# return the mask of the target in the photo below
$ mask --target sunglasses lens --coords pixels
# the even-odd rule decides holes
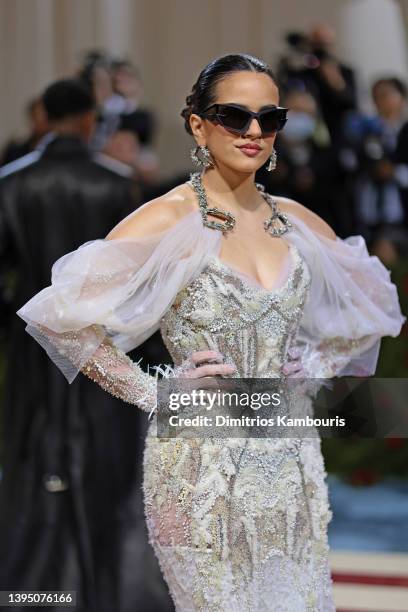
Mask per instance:
[[[231,107],[221,106],[218,114],[217,115],[222,125],[227,128],[237,132],[244,131],[250,117],[249,113],[242,109]]]
[[[243,134],[248,128],[252,118],[252,114],[243,109],[227,105],[218,105],[217,112],[212,117],[216,118],[223,127],[237,133]],[[275,133],[283,128],[287,120],[286,115],[287,109],[272,109],[265,112],[260,115],[260,123],[263,135]]]
[[[277,109],[269,111],[261,116],[261,126],[263,134],[274,133],[281,130],[284,126],[287,120],[286,117],[286,110]]]

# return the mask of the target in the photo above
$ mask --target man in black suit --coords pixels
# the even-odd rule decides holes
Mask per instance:
[[[334,51],[336,36],[334,29],[328,24],[323,22],[314,24],[309,35],[312,54],[316,60],[316,64],[309,74],[320,105],[323,118],[328,128],[333,146],[337,145],[342,138],[343,119],[347,112],[353,110],[357,107],[357,90],[354,70],[339,60]]]
[[[4,412],[3,476],[0,489],[0,590],[77,590],[77,610],[89,612],[128,612],[138,605],[145,610],[170,610],[167,591],[158,578],[150,591],[142,568],[147,566],[152,581],[159,572],[145,534],[140,483],[144,430],[147,424],[140,411],[127,407],[85,377],[80,376],[70,385],[44,352],[25,331],[25,324],[14,314],[18,308],[50,283],[51,267],[56,260],[87,241],[104,238],[112,227],[137,206],[127,166],[103,156],[92,156],[87,146],[95,124],[94,100],[85,85],[75,79],[60,80],[47,88],[42,98],[52,130],[35,151],[1,169],[0,188],[0,256],[3,272],[14,278],[13,300],[8,304],[7,331],[7,364]]]
[[[30,100],[27,106],[27,116],[30,127],[30,131],[28,136],[22,140],[10,140],[0,155],[0,166],[5,165],[31,152],[35,149],[39,142],[48,131],[48,123],[46,114],[40,97]]]

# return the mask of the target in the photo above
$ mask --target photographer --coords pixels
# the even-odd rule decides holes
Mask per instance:
[[[307,35],[297,32],[288,33],[286,40],[289,48],[287,53],[281,60],[278,67],[278,77],[282,86],[287,90],[300,82],[312,93],[320,107],[322,117],[329,131],[332,144],[336,145],[340,140],[344,114],[348,111],[356,108],[357,102],[354,71],[339,61],[334,52],[334,48],[336,36],[334,31],[327,23],[317,23]]]
[[[342,147],[341,156],[343,167],[353,178],[353,194],[358,222],[358,229],[370,242],[380,227],[387,225],[396,226],[407,223],[407,215],[404,211],[408,184],[407,93],[405,84],[398,77],[390,77],[377,80],[372,86],[372,97],[378,113],[370,117],[359,113],[350,113],[346,120],[344,134],[346,146]]]

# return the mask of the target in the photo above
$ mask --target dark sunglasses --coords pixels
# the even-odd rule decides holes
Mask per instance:
[[[212,121],[216,121],[228,130],[241,135],[246,133],[253,119],[256,118],[260,126],[263,135],[272,134],[282,130],[287,120],[287,113],[288,109],[284,107],[279,107],[269,108],[256,112],[251,111],[234,104],[212,104],[199,115]]]

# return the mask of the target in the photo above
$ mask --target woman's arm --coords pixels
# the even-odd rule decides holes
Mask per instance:
[[[304,256],[311,275],[311,283],[294,346],[302,349],[302,363],[306,373],[305,377],[316,378],[330,378],[334,376],[369,376],[375,373],[381,338],[387,335],[397,337],[406,318],[401,313],[396,286],[390,281],[390,273],[378,258],[369,254],[364,239],[360,236],[351,236],[342,241],[328,224],[317,215],[299,203],[288,198],[279,198],[279,204],[295,226],[294,231],[288,234],[288,239],[294,242]]]
[[[169,376],[174,372],[171,366],[158,367],[154,376],[144,371],[125,354],[135,348],[159,328],[161,318],[173,302],[175,296],[205,262],[205,254],[214,247],[212,236],[200,232],[201,220],[188,215],[190,208],[180,206],[182,200],[175,189],[166,197],[158,198],[142,206],[119,223],[105,238],[90,241],[57,260],[52,267],[52,282],[19,309],[17,313],[27,323],[26,331],[36,339],[71,383],[80,371],[113,395],[146,411],[153,411],[156,406],[157,373]],[[219,373],[227,373],[226,365],[220,364]]]
[[[111,394],[128,403],[136,405],[143,410],[151,413],[155,410],[157,403],[157,374],[159,370],[165,377],[173,372],[173,368],[168,365],[156,368],[156,376],[147,373],[124,352],[116,347],[109,338],[105,337],[101,344],[89,360],[81,368],[81,372]],[[113,228],[104,240],[115,240],[123,238],[141,237],[168,230],[177,219],[176,210],[171,201],[165,196],[148,203],[130,214]]]
[[[169,365],[154,367],[157,374],[153,376],[143,371],[138,364],[131,359],[122,351],[117,349],[106,337],[100,346],[92,357],[81,370],[85,375],[98,384],[106,391],[128,403],[136,405],[143,410],[150,412],[150,417],[157,407],[157,375],[158,371],[166,378],[172,377],[197,378],[232,374],[236,369],[228,363],[221,363],[224,356],[214,351],[195,351],[179,366],[175,368]],[[211,360],[216,363],[200,365],[194,365],[207,360]]]

